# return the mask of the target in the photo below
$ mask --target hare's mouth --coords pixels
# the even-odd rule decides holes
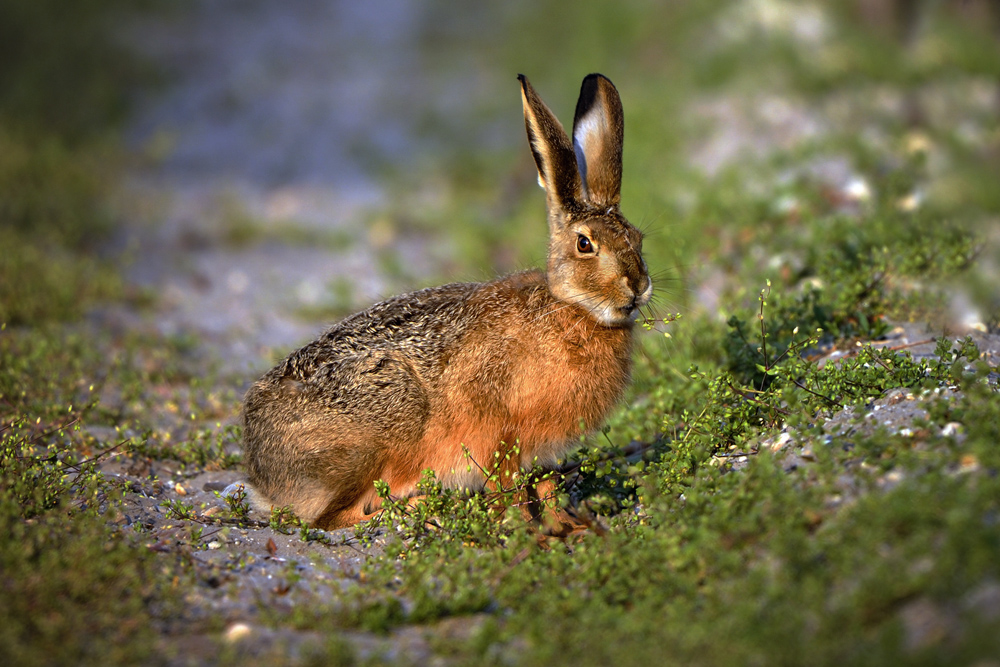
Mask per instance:
[[[625,317],[631,316],[638,308],[637,300],[634,296],[627,305],[619,307],[617,310]]]
[[[646,287],[640,294],[634,294],[627,304],[620,307],[619,310],[625,314],[630,315],[649,302],[652,294],[652,281],[647,281]]]
[[[641,292],[636,294],[629,290],[624,290],[612,297],[601,297],[596,294],[579,294],[571,295],[562,299],[567,302],[575,304],[588,312],[590,317],[601,325],[615,327],[629,324],[633,322],[638,310],[649,302],[652,290],[649,283]]]
[[[650,300],[652,292],[652,283],[649,281],[646,288],[642,293],[633,295],[627,303],[615,309],[620,313],[622,319],[631,319],[638,311],[641,307],[647,304]]]
[[[617,325],[628,324],[632,322],[639,309],[648,302],[648,298],[644,298],[644,295],[637,295],[628,300],[628,302],[620,306],[613,306],[609,305],[592,311],[595,318],[603,324],[612,326]]]
[[[645,303],[634,298],[629,303],[616,309],[622,319],[626,319],[631,320],[638,311],[641,306]]]

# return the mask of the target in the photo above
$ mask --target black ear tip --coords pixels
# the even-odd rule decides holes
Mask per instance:
[[[614,88],[614,85],[609,78],[602,74],[598,73],[591,73],[584,78],[583,83],[584,86],[597,86],[602,82]]]

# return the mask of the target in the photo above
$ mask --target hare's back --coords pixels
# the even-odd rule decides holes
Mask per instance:
[[[365,310],[349,316],[326,331],[316,340],[291,354],[271,372],[272,376],[305,382],[338,373],[338,368],[348,367],[353,368],[377,366],[382,359],[391,359],[409,366],[420,375],[435,374],[456,343],[473,324],[471,297],[482,286],[477,283],[456,283],[400,295],[376,304]]]

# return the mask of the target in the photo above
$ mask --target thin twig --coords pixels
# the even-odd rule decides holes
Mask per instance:
[[[762,290],[760,297],[759,317],[761,333],[762,346],[762,350],[765,372],[765,378],[762,379],[762,389],[766,379],[766,375],[770,368],[767,357],[766,338],[766,328],[764,318],[764,309],[765,299],[769,296],[770,288],[769,283],[766,288],[767,295],[764,294],[765,290]]]
[[[792,378],[792,382],[801,389],[819,398],[821,398],[829,402],[830,404],[839,408],[843,408],[843,405],[824,395],[811,390],[796,380]]]
[[[69,468],[79,468],[87,464],[98,460],[108,455],[112,452],[130,443],[131,439],[125,439],[113,446],[87,459],[67,466]]]

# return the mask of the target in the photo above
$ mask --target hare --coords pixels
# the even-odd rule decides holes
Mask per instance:
[[[620,399],[629,381],[634,322],[638,309],[649,301],[653,287],[641,253],[642,235],[619,211],[624,117],[617,89],[601,74],[584,78],[574,120],[572,140],[523,75],[519,76],[525,122],[530,146],[546,196],[550,239],[546,270],[528,270],[484,283],[452,284],[393,297],[341,321],[312,342],[294,352],[252,385],[243,400],[244,451],[251,503],[260,509],[289,505],[298,516],[317,528],[332,529],[353,525],[371,516],[381,506],[373,482],[383,479],[395,495],[412,496],[423,471],[429,468],[449,488],[483,489],[484,475],[466,456],[485,466],[498,460],[506,477],[537,461],[545,466],[570,451],[581,434],[597,427]]]

